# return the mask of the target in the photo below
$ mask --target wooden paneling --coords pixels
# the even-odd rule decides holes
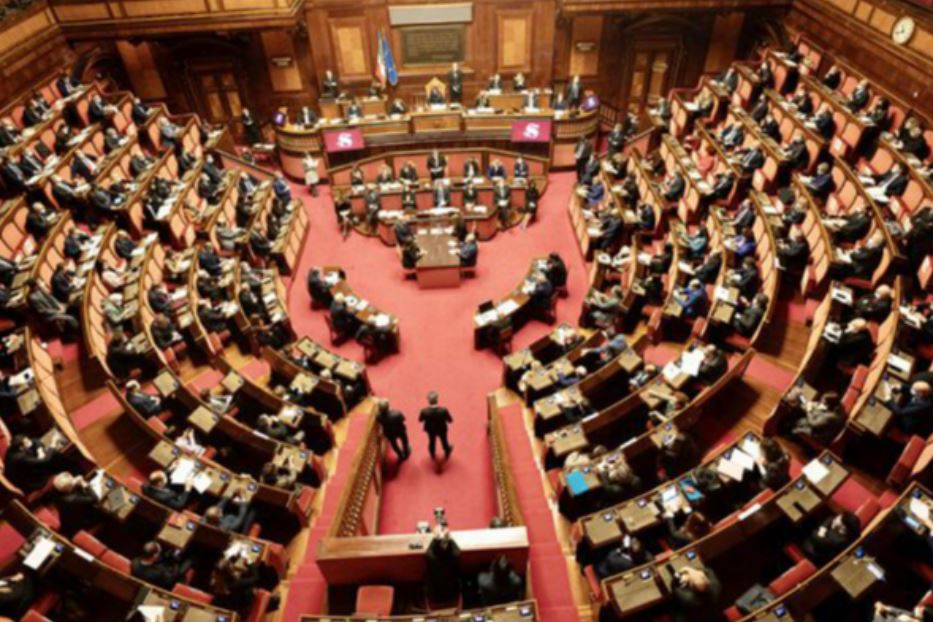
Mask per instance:
[[[259,33],[267,61],[270,80],[274,91],[281,92],[300,91],[303,87],[301,75],[299,70],[294,46],[290,34],[284,31],[267,31]],[[292,62],[287,66],[279,66],[272,62],[274,58],[289,58]]]
[[[713,28],[704,68],[704,72],[719,72],[725,69],[735,59],[738,40],[742,31],[745,15],[741,11],[716,15],[713,24]]]
[[[598,72],[604,20],[603,16],[581,16],[573,19],[570,54],[570,75],[579,75],[583,77],[596,76]],[[589,44],[595,44],[592,49],[580,50],[576,47],[578,43]]]
[[[849,3],[838,0],[796,0],[787,18],[788,29],[793,33],[802,32],[812,41],[835,56],[863,71],[867,77],[929,115],[933,114],[933,18],[928,11],[922,10],[910,3],[897,0],[855,0]],[[916,20],[917,28],[912,40],[902,47],[891,42],[890,32],[895,21],[904,15],[909,15]]]
[[[358,17],[332,19],[330,24],[331,40],[335,54],[337,72],[342,76],[350,78],[367,78],[372,75],[369,59],[368,46],[373,44],[372,39],[367,36],[366,19]]]
[[[133,90],[142,100],[160,100],[166,98],[166,92],[155,61],[150,44],[145,42],[136,45],[126,41],[117,41],[117,48],[132,84]]]
[[[27,88],[46,78],[50,78],[55,72],[70,65],[74,61],[75,55],[65,41],[51,11],[43,0],[39,0],[32,6],[18,14],[9,16],[0,26],[0,101],[6,102],[19,96]]]
[[[498,51],[497,70],[502,71],[529,71],[532,49],[531,44],[533,37],[533,13],[528,10],[499,10],[497,14],[497,43]]]

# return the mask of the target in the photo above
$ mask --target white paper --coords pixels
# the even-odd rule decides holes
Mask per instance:
[[[925,522],[930,520],[930,506],[925,503],[921,500],[916,498],[911,498],[909,505],[909,511]]]
[[[729,478],[736,481],[742,481],[744,470],[740,464],[729,459],[722,458],[717,465],[717,471]]]
[[[802,471],[806,478],[813,484],[817,484],[825,478],[829,474],[829,470],[818,460],[814,460],[803,467]]]
[[[210,476],[206,472],[202,471],[195,476],[192,482],[193,487],[200,495],[210,488],[212,481]]]
[[[44,563],[55,548],[55,543],[51,538],[42,537],[35,543],[30,552],[24,560],[23,563],[26,567],[37,571]]]
[[[142,605],[137,608],[137,612],[141,615],[146,622],[164,622],[165,614],[165,608],[160,606],[148,606]]]
[[[172,472],[170,480],[173,485],[183,485],[194,472],[196,465],[195,461],[185,458],[181,458],[176,462]]]

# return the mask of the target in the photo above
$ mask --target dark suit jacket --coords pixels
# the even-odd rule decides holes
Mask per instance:
[[[430,434],[443,434],[447,432],[448,426],[453,420],[449,412],[445,407],[437,406],[429,406],[421,410],[419,417],[419,422],[423,424],[424,431]]]

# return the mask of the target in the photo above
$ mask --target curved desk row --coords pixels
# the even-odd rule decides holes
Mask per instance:
[[[598,111],[572,113],[558,116],[552,111],[510,114],[497,112],[477,113],[458,108],[449,108],[444,110],[416,112],[392,117],[365,118],[352,124],[339,121],[323,122],[312,128],[288,124],[275,128],[277,145],[282,167],[285,173],[295,178],[303,178],[302,158],[308,153],[320,158],[319,171],[324,178],[327,169],[350,161],[385,152],[410,147],[428,148],[453,144],[464,145],[514,147],[511,137],[513,123],[520,121],[552,121],[551,141],[547,142],[519,143],[524,145],[523,151],[548,157],[553,166],[571,166],[574,162],[574,146],[579,136],[594,137],[600,124]],[[343,130],[359,129],[365,141],[363,148],[349,154],[325,154],[324,133],[328,130]]]

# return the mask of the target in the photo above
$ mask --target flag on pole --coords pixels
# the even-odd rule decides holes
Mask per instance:
[[[377,76],[384,88],[388,84],[394,86],[398,83],[398,74],[391,48],[386,38],[381,31],[378,34],[377,74]]]

